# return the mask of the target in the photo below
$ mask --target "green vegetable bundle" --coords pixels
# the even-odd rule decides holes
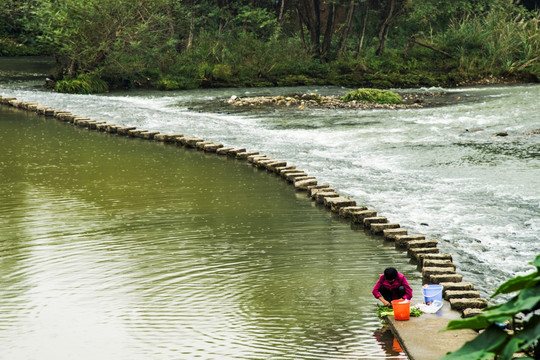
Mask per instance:
[[[392,308],[393,307],[383,306],[379,306],[376,313],[379,318],[383,318],[386,316],[394,316],[394,312]],[[411,307],[410,312],[410,316],[414,317],[418,317],[424,312],[415,307]]]

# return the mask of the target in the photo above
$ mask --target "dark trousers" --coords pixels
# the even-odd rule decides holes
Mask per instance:
[[[391,303],[392,300],[394,300],[402,298],[406,293],[404,286],[400,286],[399,288],[398,286],[396,293],[397,297],[394,297],[394,293],[389,289],[385,287],[381,287],[379,290],[380,294],[385,298],[385,300]]]

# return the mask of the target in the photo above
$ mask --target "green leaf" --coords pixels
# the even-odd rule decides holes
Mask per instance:
[[[515,353],[532,345],[536,341],[540,340],[540,315],[534,315],[530,320],[525,326],[523,330],[517,334],[513,336],[503,349],[500,355],[500,360],[512,360],[514,353]]]
[[[445,330],[471,329],[482,329],[486,328],[495,322],[503,322],[508,320],[512,318],[512,315],[506,315],[492,314],[486,313],[484,314],[479,314],[474,317],[449,321]]]
[[[459,349],[446,355],[439,360],[478,360],[491,359],[497,352],[498,348],[504,345],[508,338],[508,334],[496,325],[492,325],[472,340],[466,343]]]
[[[500,294],[506,294],[510,293],[535,286],[540,280],[540,275],[537,270],[537,272],[528,275],[522,276],[518,276],[514,278],[507,281],[501,285],[499,287],[491,297],[492,298]]]
[[[532,288],[528,288],[523,290],[516,296],[509,301],[505,303],[486,308],[487,311],[495,316],[512,315],[521,312],[527,312],[533,310],[537,307],[540,302],[540,291],[539,286]]]
[[[531,264],[537,267],[537,270],[540,271],[540,256],[539,254]]]

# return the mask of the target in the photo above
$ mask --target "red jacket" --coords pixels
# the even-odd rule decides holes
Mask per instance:
[[[409,300],[412,299],[412,290],[408,283],[406,277],[402,274],[398,272],[396,279],[391,283],[386,280],[383,273],[380,277],[378,281],[373,288],[372,293],[376,299],[381,296],[379,290],[382,286],[391,290],[393,294],[393,300],[399,299],[397,295],[397,289],[402,285],[405,289],[405,295],[402,297]]]

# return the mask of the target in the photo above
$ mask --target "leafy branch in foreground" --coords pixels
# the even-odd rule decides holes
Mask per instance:
[[[450,321],[445,330],[468,329],[483,330],[476,338],[468,342],[462,347],[456,351],[446,355],[440,360],[476,360],[489,359],[508,360],[513,359],[515,353],[522,352],[530,359],[538,359],[540,354],[540,315],[539,311],[540,307],[540,254],[531,264],[536,267],[536,271],[528,275],[515,277],[502,284],[491,297],[501,294],[508,294],[518,291],[516,295],[507,302],[488,307],[483,313],[471,318]],[[523,316],[523,323],[519,331],[514,328],[513,332],[505,331],[499,324],[515,319],[519,315]]]

